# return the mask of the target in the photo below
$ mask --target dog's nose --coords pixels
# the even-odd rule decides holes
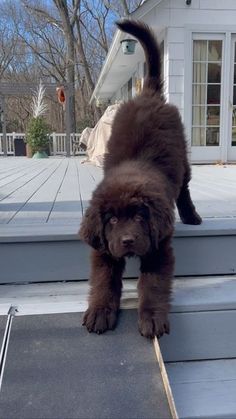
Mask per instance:
[[[134,237],[130,235],[124,235],[122,238],[122,245],[126,247],[131,246],[134,244]]]

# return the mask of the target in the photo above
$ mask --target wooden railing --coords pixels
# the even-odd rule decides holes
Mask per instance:
[[[50,154],[55,156],[58,155],[66,155],[66,133],[52,133],[50,136],[51,141],[50,142]],[[15,143],[18,139],[25,140],[25,133],[18,133],[12,132],[14,133],[7,133],[7,155],[15,155]],[[77,134],[71,134],[70,141],[70,154],[73,155],[84,154],[84,152],[79,146],[79,142],[80,134],[76,133]],[[3,140],[3,135],[4,134],[0,133],[0,155],[4,155]]]

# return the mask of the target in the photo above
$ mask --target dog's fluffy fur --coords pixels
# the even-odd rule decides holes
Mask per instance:
[[[120,29],[136,37],[140,42],[144,50],[148,69],[142,93],[135,98],[121,105],[114,120],[111,136],[108,143],[108,152],[105,157],[104,178],[93,194],[92,200],[83,220],[80,231],[80,237],[93,247],[92,256],[91,290],[89,301],[89,307],[84,316],[84,323],[90,331],[100,333],[115,327],[119,308],[122,284],[122,275],[125,264],[125,256],[139,256],[141,263],[138,287],[139,297],[139,329],[142,335],[149,337],[160,336],[164,333],[169,333],[168,314],[170,302],[171,284],[174,267],[174,259],[171,243],[174,226],[174,206],[176,202],[182,222],[190,224],[199,224],[201,220],[192,203],[188,187],[190,179],[190,168],[188,164],[184,131],[180,116],[176,107],[165,102],[162,96],[160,73],[160,52],[158,44],[152,31],[143,23],[125,19],[117,24]]]

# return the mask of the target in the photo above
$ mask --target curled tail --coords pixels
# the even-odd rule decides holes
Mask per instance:
[[[161,75],[161,66],[160,51],[158,43],[154,34],[150,28],[144,23],[140,21],[126,19],[116,23],[118,27],[121,31],[126,32],[135,37],[139,41],[143,48],[145,54],[145,58],[147,65],[147,73],[146,77],[144,81],[144,89],[147,88],[157,91],[161,91],[162,86]]]

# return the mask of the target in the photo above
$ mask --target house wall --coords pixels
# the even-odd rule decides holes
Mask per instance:
[[[188,58],[186,51],[187,36],[190,36],[186,30],[191,28],[198,33],[198,26],[202,28],[205,24],[205,30],[211,31],[211,24],[215,27],[225,25],[231,26],[236,24],[236,0],[192,0],[191,6],[187,6],[185,0],[164,0],[159,5],[144,16],[138,17],[152,27],[157,34],[159,40],[163,40],[163,31],[166,27],[165,40],[165,55],[164,59],[165,77],[164,85],[166,97],[168,101],[175,104],[179,109],[184,120],[184,106],[191,106],[190,102],[186,103],[184,94],[185,82],[185,77],[191,73],[192,63]],[[119,100],[123,99],[121,90],[123,86],[113,95],[113,100]],[[143,68],[141,61],[136,67]],[[143,77],[140,70],[139,74]],[[188,88],[191,89],[191,84]]]
[[[179,108],[186,130],[187,139],[189,140],[189,149],[191,146],[190,142],[191,134],[191,117],[192,95],[192,88],[191,84],[192,76],[192,61],[191,50],[192,34],[201,32],[206,33],[219,33],[230,31],[234,26],[236,31],[236,0],[192,0],[192,5],[187,7],[184,0],[167,0],[162,2],[162,7],[169,9],[169,16],[166,22],[167,28],[167,34],[166,47],[167,51],[166,58],[167,80],[167,87],[166,96],[168,101],[174,104]],[[223,142],[227,143],[226,135],[222,134],[222,138]],[[156,11],[158,14],[158,7]]]

